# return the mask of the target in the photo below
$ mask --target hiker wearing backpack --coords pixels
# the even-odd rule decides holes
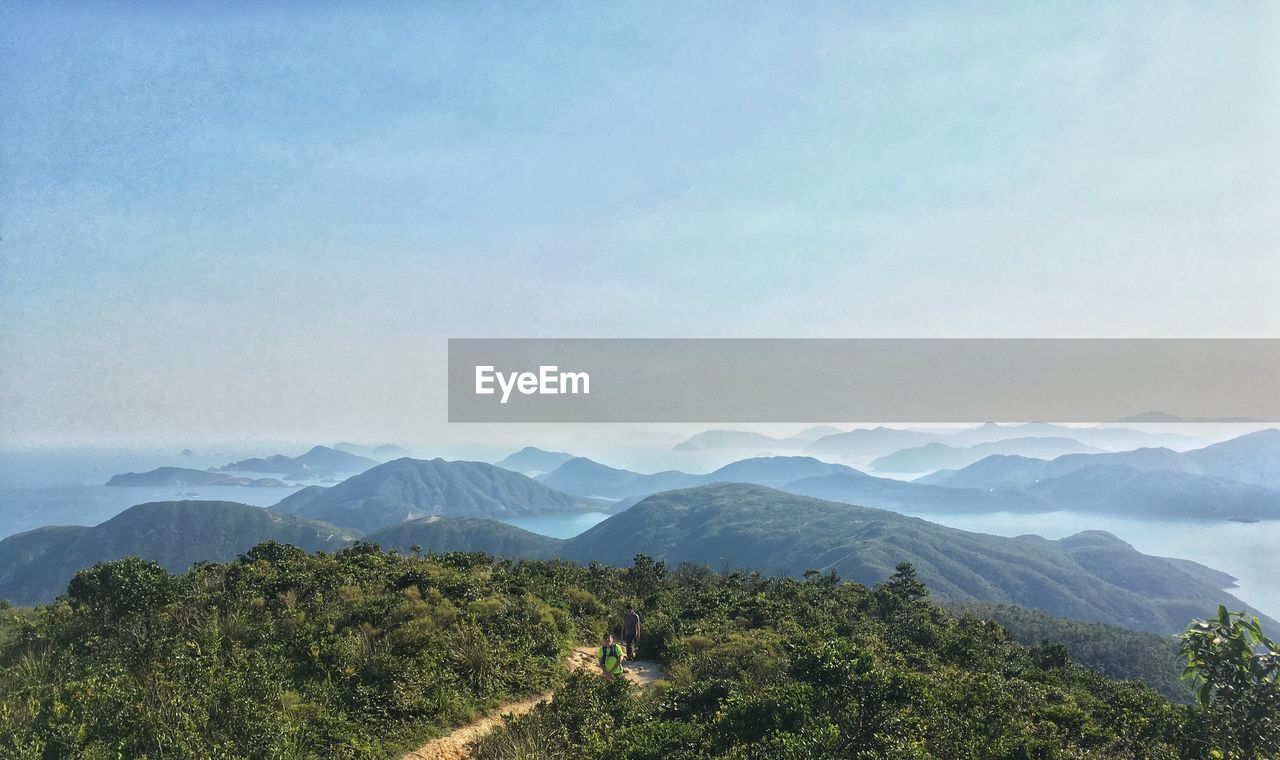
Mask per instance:
[[[640,619],[638,613],[633,609],[632,605],[628,604],[625,611],[622,629],[622,636],[626,649],[626,656],[627,660],[631,660],[635,659],[635,649],[640,633]]]
[[[615,643],[611,634],[605,633],[603,644],[598,653],[599,664],[606,681],[611,680],[615,676],[622,676],[624,672],[622,664],[623,660],[623,654],[619,646]]]

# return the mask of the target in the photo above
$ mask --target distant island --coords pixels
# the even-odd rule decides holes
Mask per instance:
[[[162,467],[143,473],[125,473],[112,476],[105,485],[115,487],[160,487],[211,486],[269,487],[285,488],[290,486],[275,478],[252,478],[188,468],[172,467]]]
[[[358,474],[378,465],[380,461],[326,446],[315,446],[304,454],[294,457],[279,454],[263,458],[256,457],[229,463],[214,469],[220,472],[247,472],[285,475],[288,480],[318,479],[338,474]]]

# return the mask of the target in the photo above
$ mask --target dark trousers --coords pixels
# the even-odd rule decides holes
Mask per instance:
[[[623,640],[626,650],[626,657],[629,661],[635,658],[635,649],[634,649],[637,638],[636,634],[632,633],[633,634],[624,634]]]

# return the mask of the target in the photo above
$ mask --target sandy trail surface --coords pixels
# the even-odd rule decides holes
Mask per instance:
[[[501,724],[503,715],[519,716],[531,711],[540,703],[551,699],[553,693],[549,691],[527,699],[503,704],[484,717],[456,729],[448,735],[432,740],[418,749],[402,756],[401,760],[463,760],[471,756],[470,746]],[[663,677],[662,667],[654,661],[636,660],[627,662],[625,669],[628,680],[637,685],[646,686]],[[566,659],[571,670],[588,670],[598,672],[597,650],[592,647],[577,647]]]

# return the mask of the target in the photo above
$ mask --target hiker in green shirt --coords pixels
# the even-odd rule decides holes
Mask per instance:
[[[615,676],[621,676],[624,672],[622,664],[623,660],[623,655],[618,645],[614,643],[611,633],[605,633],[603,645],[598,652],[599,664],[606,680],[610,680]]]

